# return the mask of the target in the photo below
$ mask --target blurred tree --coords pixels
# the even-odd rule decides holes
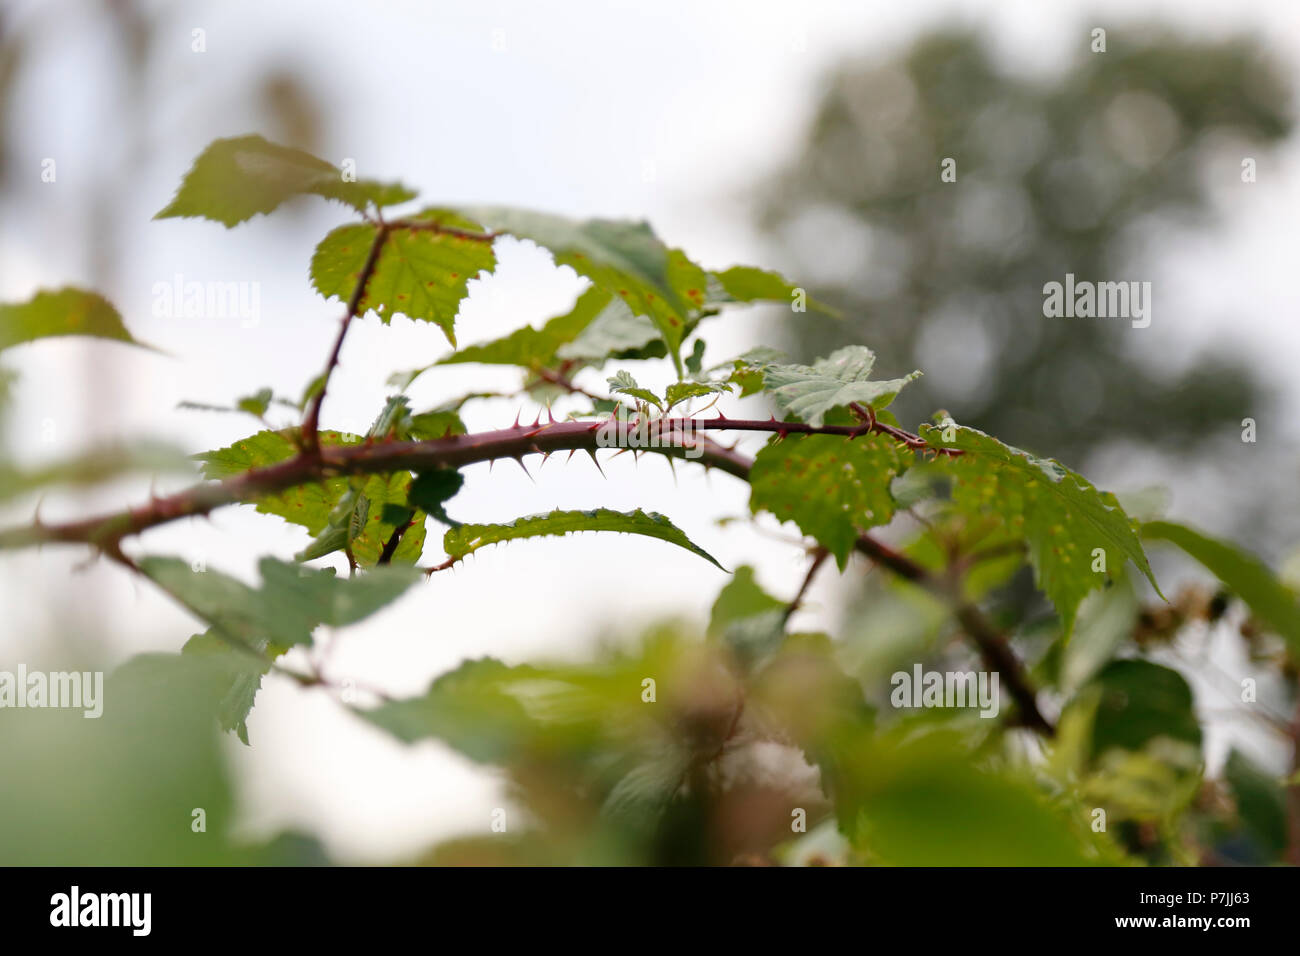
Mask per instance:
[[[1034,82],[1001,69],[975,34],[951,31],[927,35],[894,60],[846,65],[831,77],[801,156],[762,190],[761,224],[776,239],[789,267],[847,315],[843,323],[808,314],[791,349],[806,359],[847,342],[863,342],[877,351],[888,375],[923,367],[928,373],[896,406],[904,419],[924,419],[943,406],[959,420],[1078,466],[1103,443],[1139,440],[1163,449],[1185,450],[1262,409],[1268,392],[1239,360],[1208,354],[1170,379],[1152,372],[1149,344],[1126,321],[1043,318],[1043,285],[1072,273],[1080,280],[1133,280],[1144,225],[1156,217],[1203,218],[1210,211],[1203,164],[1232,137],[1260,144],[1280,141],[1291,129],[1284,87],[1258,47],[1251,41],[1194,42],[1156,37],[1138,41],[1112,30],[1106,54],[1085,53],[1052,82]],[[956,159],[956,183],[940,181],[944,158]]]

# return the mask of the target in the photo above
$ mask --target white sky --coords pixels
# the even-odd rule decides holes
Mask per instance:
[[[87,196],[107,182],[121,197],[123,274],[109,292],[137,336],[170,352],[172,359],[110,345],[51,342],[5,356],[24,376],[9,424],[11,445],[42,459],[98,439],[162,433],[195,450],[220,446],[249,433],[251,421],[172,410],[183,398],[220,403],[268,384],[293,395],[321,368],[340,309],[312,293],[305,272],[313,243],[346,214],[322,202],[285,221],[260,218],[233,231],[195,220],[148,222],[210,139],[259,129],[246,100],[254,66],[278,61],[307,72],[329,100],[330,161],[356,158],[361,176],[400,178],[430,201],[508,203],[576,215],[643,217],[710,268],[764,259],[738,196],[799,148],[823,72],[843,55],[887,50],[927,26],[958,22],[987,25],[998,50],[1024,71],[1052,70],[1097,24],[1116,31],[1135,20],[1164,19],[1207,36],[1251,27],[1267,34],[1285,63],[1300,60],[1300,21],[1294,2],[1043,3],[687,2],[242,2],[161,4],[163,56],[149,80],[151,164],[133,164],[113,125],[119,118],[95,4],[10,2],[18,23],[48,17],[20,101],[21,141],[9,144],[32,183],[0,211],[0,299],[23,299],[38,287],[90,281],[82,240]],[[704,617],[725,576],[660,542],[588,535],[559,542],[527,542],[484,552],[339,639],[328,672],[411,694],[466,656],[532,657],[580,654],[606,626],[618,631],[659,613]],[[254,748],[230,747],[252,831],[301,824],[348,858],[386,859],[448,833],[482,828],[499,800],[497,781],[434,743],[407,749],[360,724],[326,697],[268,680],[250,724]],[[1295,209],[1300,208],[1300,150],[1291,146],[1249,191],[1220,196],[1227,226],[1158,252],[1158,275],[1171,353],[1228,332],[1267,369],[1280,376],[1300,349],[1294,278]],[[745,529],[717,529],[714,518],[747,510],[743,485],[680,467],[675,486],[664,463],[621,457],[602,480],[588,461],[551,462],[530,481],[514,467],[473,467],[451,511],[464,520],[501,520],[561,506],[661,510],[728,567],[750,562],[773,593],[791,595],[803,572],[800,552]],[[0,657],[23,653],[32,668],[51,650],[32,637],[68,628],[120,658],[143,649],[177,649],[195,623],[149,588],[102,564],[74,573],[84,554],[48,549],[0,558],[0,602],[13,609]],[[383,400],[388,373],[430,362],[447,348],[435,327],[398,320],[388,329],[372,319],[354,326],[324,411],[328,426],[364,431]],[[504,248],[496,278],[478,288],[456,325],[461,343],[479,341],[565,310],[581,283],[552,269],[536,249]],[[301,530],[247,509],[226,510],[208,521],[162,529],[145,539],[148,553],[177,553],[250,578],[259,553],[290,555],[305,542]],[[153,318],[152,287],[180,273],[188,280],[259,282],[260,324]],[[463,368],[424,377],[412,392],[417,409],[469,388],[512,386],[513,374]],[[713,361],[753,342],[758,320],[738,312],[709,337]],[[46,517],[80,513],[147,492],[136,483],[95,499],[48,500]],[[825,575],[799,627],[827,627],[835,622],[833,575]],[[516,406],[487,405],[468,416],[472,428],[509,424]],[[101,366],[111,394],[90,402],[83,376],[87,361]],[[58,184],[39,182],[41,158],[58,159]],[[206,29],[207,53],[190,52],[192,28]],[[1224,323],[1246,311],[1253,325],[1229,330]]]

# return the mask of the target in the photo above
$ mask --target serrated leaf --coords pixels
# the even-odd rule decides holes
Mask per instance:
[[[76,335],[102,338],[148,348],[133,338],[125,327],[117,310],[100,294],[69,287],[53,290],[41,290],[25,302],[0,304],[0,351],[13,346],[45,338]]]
[[[832,553],[842,571],[861,531],[891,521],[895,507],[889,483],[905,470],[911,456],[886,436],[870,435],[851,439],[828,435],[807,435],[770,442],[759,452],[750,471],[751,511],[767,510],[782,520],[793,520],[804,534],[811,536]]]
[[[444,537],[444,548],[448,556],[459,559],[487,545],[505,541],[544,536],[555,536],[584,531],[609,531],[649,536],[675,544],[704,558],[722,570],[726,571],[712,556],[689,540],[685,534],[661,514],[639,510],[625,513],[604,508],[587,511],[560,511],[520,518],[507,524],[465,524],[447,531]]]
[[[731,394],[731,385],[726,382],[698,382],[687,381],[672,383],[667,386],[665,396],[667,410],[694,397],[700,397],[719,394]]]
[[[1026,542],[1037,585],[1058,609],[1066,636],[1070,634],[1079,603],[1091,591],[1100,587],[1130,559],[1160,593],[1138,537],[1136,524],[1127,516],[1112,493],[1100,491],[1081,476],[1053,460],[1038,458],[974,429],[954,425],[947,429],[923,424],[919,432],[931,445],[963,450],[962,456],[943,457],[936,463],[955,479],[953,506],[959,513],[973,517],[993,516]],[[1105,572],[1092,570],[1098,547],[1105,552]],[[952,440],[943,440],[946,431]]]
[[[531,240],[550,251],[558,264],[567,265],[602,289],[626,303],[632,313],[649,316],[660,332],[680,374],[682,368],[679,353],[694,306],[702,304],[707,275],[678,252],[674,254],[654,235],[647,223],[598,219],[578,221],[555,215],[500,207],[479,207],[462,210],[463,214],[500,232]],[[701,300],[694,304],[689,292],[697,291]]]
[[[312,560],[347,546],[349,539],[347,532],[324,541],[319,538],[332,525],[332,516],[352,491],[367,499],[366,520],[359,534],[350,535],[353,557],[363,568],[375,565],[396,526],[383,520],[383,509],[386,504],[405,505],[411,477],[406,471],[389,474],[358,477],[356,489],[347,477],[335,477],[275,493],[251,495],[243,500],[262,512],[304,527],[316,540],[303,551],[301,560]],[[220,480],[285,461],[297,455],[296,428],[279,431],[263,431],[224,448],[193,456],[203,463],[202,472],[205,478]],[[423,514],[417,514],[416,521],[404,534],[392,561],[399,564],[412,563],[419,559],[426,536]],[[318,436],[322,446],[354,445],[364,440],[361,436],[333,431],[321,431]],[[341,521],[334,526],[345,528]]]
[[[881,408],[888,406],[905,385],[919,376],[921,372],[914,372],[901,378],[882,381],[870,381],[869,376],[874,364],[874,352],[863,346],[845,346],[811,365],[771,365],[765,368],[765,387],[781,409],[815,426],[821,426],[828,411],[855,403]]]
[[[259,214],[269,213],[294,195],[313,194],[345,203],[361,212],[371,204],[385,206],[410,200],[416,195],[401,185],[367,180],[344,182],[342,171],[325,161],[300,150],[274,144],[256,135],[215,140],[207,147],[187,173],[172,201],[153,218],[200,217],[223,223],[228,229]]]
[[[1257,617],[1285,639],[1293,657],[1300,660],[1300,605],[1295,594],[1282,583],[1271,569],[1256,557],[1226,542],[1205,535],[1184,525],[1165,521],[1151,521],[1141,526],[1142,536],[1149,540],[1163,540],[1177,546],[1215,575],[1230,590],[1246,603]]]
[[[453,346],[456,342],[454,324],[462,300],[468,295],[468,281],[495,269],[496,260],[491,241],[421,229],[393,228],[388,234],[358,310],[361,316],[373,310],[387,324],[395,313],[439,325]],[[311,261],[312,284],[324,297],[349,301],[375,239],[376,226],[366,223],[344,225],[330,232],[317,247]],[[410,218],[473,232],[482,232],[479,225],[445,210],[427,209]]]
[[[650,403],[659,408],[663,408],[663,402],[654,392],[639,386],[636,380],[630,373],[621,370],[606,380],[612,393],[625,394],[641,401]]]

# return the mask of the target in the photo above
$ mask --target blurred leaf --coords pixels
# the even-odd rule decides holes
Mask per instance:
[[[101,718],[84,720],[81,711],[61,709],[5,710],[0,745],[0,760],[5,768],[5,785],[0,788],[0,858],[10,865],[67,866],[228,865],[239,861],[229,843],[234,808],[213,719],[222,690],[222,674],[203,662],[175,655],[150,654],[133,658],[109,675],[103,685]],[[195,809],[203,811],[207,832],[192,830]]]
[[[763,300],[791,305],[794,301],[793,294],[797,287],[776,272],[745,266],[735,266],[726,270],[712,274],[725,293],[723,297],[714,297],[714,301],[750,302]],[[805,304],[809,307],[830,315],[838,315],[834,310],[808,297]]]
[[[599,288],[592,287],[582,292],[571,311],[548,320],[540,330],[527,326],[517,329],[504,337],[463,348],[435,364],[474,363],[516,365],[526,368],[548,367],[556,363],[557,351],[576,338],[599,317],[610,311],[617,311],[630,314],[621,301],[614,302],[612,294]]]
[[[1181,549],[1208,569],[1249,606],[1254,614],[1285,639],[1293,657],[1300,660],[1300,605],[1295,594],[1282,583],[1271,569],[1256,557],[1223,541],[1209,537],[1184,525],[1163,521],[1154,521],[1142,525],[1142,535],[1148,539],[1168,541]]]
[[[842,779],[843,792],[837,796],[841,820],[854,844],[885,863],[908,866],[1079,866],[1097,862],[1061,813],[1052,808],[1031,783],[1014,772],[980,769],[951,733],[935,732],[914,736],[898,733],[852,746]]]
[[[1277,778],[1266,773],[1234,747],[1225,765],[1224,774],[1235,796],[1239,816],[1249,830],[1273,857],[1280,855],[1288,845],[1288,825],[1286,795]]]
[[[315,569],[267,557],[258,562],[263,581],[260,590],[213,570],[195,571],[188,562],[172,557],[144,557],[137,562],[141,571],[195,614],[227,637],[260,653],[269,644],[287,647],[311,643],[312,632],[320,623],[338,627],[358,622],[401,596],[420,576],[413,568],[380,567],[353,578],[338,579],[333,569]]]
[[[682,367],[678,353],[690,315],[693,290],[702,298],[707,276],[678,252],[670,259],[670,250],[654,235],[647,223],[596,219],[577,221],[550,214],[499,207],[478,207],[462,210],[465,215],[498,231],[531,240],[551,252],[559,265],[567,265],[605,291],[624,301],[634,314],[649,316],[660,332],[680,373]]]
[[[0,350],[44,338],[75,335],[107,339],[148,348],[133,338],[125,327],[117,310],[99,294],[70,287],[54,290],[42,290],[23,303],[0,304]]]
[[[382,183],[370,180],[344,181],[342,170],[303,151],[273,144],[256,135],[214,140],[204,151],[187,173],[173,200],[153,218],[198,217],[220,222],[228,228],[260,214],[269,213],[294,195],[313,194],[344,203],[363,213],[371,203],[381,207],[413,199],[416,194],[395,183]]]
[[[763,590],[755,580],[753,567],[743,564],[736,569],[731,580],[723,587],[712,607],[708,633],[711,638],[722,638],[743,662],[752,662],[774,651],[783,637],[786,614],[786,604]]]
[[[1086,687],[1099,689],[1101,694],[1092,729],[1091,755],[1096,758],[1113,748],[1131,751],[1140,751],[1156,738],[1164,737],[1192,745],[1199,750],[1202,734],[1194,709],[1192,692],[1185,679],[1177,671],[1139,658],[1110,661]]]
[[[92,450],[72,458],[28,470],[18,470],[6,463],[0,461],[0,502],[53,485],[89,486],[112,480],[125,475],[141,472],[153,473],[164,472],[192,474],[192,462],[181,449],[158,443],[142,442],[131,445],[111,446]]]

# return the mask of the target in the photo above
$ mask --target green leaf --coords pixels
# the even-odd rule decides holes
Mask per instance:
[[[752,513],[764,508],[783,521],[792,519],[804,534],[811,536],[834,555],[842,571],[861,531],[891,521],[895,507],[889,483],[906,469],[909,457],[897,443],[885,436],[871,435],[851,439],[827,435],[808,435],[770,441],[757,455],[750,474]]]
[[[907,866],[1081,866],[1099,861],[1085,851],[1087,837],[1072,828],[1064,813],[1052,807],[1027,778],[1012,772],[979,768],[951,734],[939,732],[910,736],[900,731],[878,741],[864,741],[851,746],[850,756],[836,774],[842,781],[836,804],[843,828],[855,846],[882,863]]]
[[[712,274],[725,295],[713,297],[712,301],[723,302],[731,301],[740,302],[766,301],[781,302],[789,306],[795,301],[794,295],[798,287],[776,272],[745,266],[735,266],[723,271]],[[808,297],[805,302],[807,306],[829,315],[838,317],[838,312]]]
[[[1235,747],[1230,754],[1224,768],[1224,775],[1235,796],[1238,814],[1246,827],[1272,856],[1278,855],[1286,848],[1288,840],[1288,824],[1285,792],[1277,778],[1262,770]]]
[[[218,714],[224,729],[236,731],[243,743],[248,743],[246,720],[262,680],[274,660],[295,644],[310,644],[313,630],[321,624],[339,627],[357,623],[400,597],[420,576],[411,568],[382,567],[353,578],[338,579],[332,569],[313,569],[267,557],[258,562],[263,584],[258,590],[215,570],[195,571],[189,563],[170,557],[145,557],[138,562],[142,572],[212,628],[204,634],[193,637],[185,646],[184,653],[199,655],[220,669],[222,693]]]
[[[824,415],[832,409],[858,403],[878,408],[887,407],[905,384],[920,376],[920,372],[914,372],[902,378],[883,381],[870,381],[869,376],[875,361],[874,352],[863,346],[847,346],[836,351],[826,358],[816,360],[812,366],[796,365],[770,365],[765,370],[765,386],[780,408],[815,426],[823,425]]]
[[[358,315],[373,311],[387,324],[394,313],[438,324],[453,346],[457,343],[453,325],[463,299],[468,295],[468,281],[493,270],[496,262],[491,241],[424,229],[390,229],[360,305]],[[361,223],[337,227],[317,246],[311,264],[313,286],[325,297],[349,301],[376,237],[376,225]],[[478,224],[445,210],[427,209],[410,218],[470,232],[482,232]]]
[[[53,485],[65,485],[83,487],[102,483],[131,473],[148,472],[192,473],[192,464],[184,452],[176,448],[158,443],[147,442],[133,445],[111,446],[92,450],[80,455],[28,470],[20,470],[5,462],[0,462],[0,502]]]
[[[294,195],[313,194],[342,202],[364,213],[369,205],[384,206],[411,200],[416,194],[395,183],[381,183],[370,180],[346,182],[340,169],[303,151],[274,144],[257,135],[215,140],[202,152],[184,178],[173,200],[153,218],[200,217],[223,223],[228,229],[259,214],[269,213]]]
[[[694,397],[700,397],[719,394],[731,394],[732,386],[726,382],[699,382],[687,381],[668,384],[666,391],[666,408],[670,409],[677,405]]]
[[[502,338],[466,347],[435,364],[471,363],[516,365],[528,369],[553,368],[569,362],[602,362],[611,357],[644,357],[641,353],[649,346],[660,341],[660,332],[648,317],[634,314],[624,302],[603,289],[593,286],[582,293],[572,310],[549,320],[540,330],[525,326]]]
[[[466,434],[466,426],[456,411],[444,410],[434,410],[411,415],[406,425],[410,438],[417,440],[434,440]]]
[[[383,520],[383,505],[392,504],[405,505],[411,477],[408,472],[396,472],[389,475],[373,475],[355,479],[336,477],[274,493],[250,495],[244,499],[262,513],[275,515],[305,528],[316,540],[301,553],[301,560],[312,560],[347,546],[350,540],[354,559],[364,568],[375,565],[396,525]],[[193,456],[203,462],[203,477],[220,480],[285,461],[297,455],[297,428],[278,431],[262,431],[227,447]],[[416,515],[416,523],[406,531],[392,560],[396,563],[414,563],[421,554],[426,534],[423,515]],[[319,432],[321,446],[353,445],[365,440],[360,436],[332,431]],[[360,529],[350,529],[354,515],[365,520]],[[321,536],[332,527],[335,533],[322,540]],[[366,499],[364,509],[359,506],[362,498]]]
[[[510,523],[493,525],[467,524],[448,530],[444,537],[444,548],[448,556],[459,559],[487,545],[505,541],[542,536],[552,536],[584,531],[609,531],[645,535],[678,545],[704,558],[719,568],[726,571],[713,557],[690,541],[685,534],[662,515],[654,512],[647,513],[641,510],[626,513],[605,509],[586,511],[560,511],[520,518]]]
[[[663,408],[663,401],[653,392],[639,386],[634,377],[626,371],[620,371],[607,379],[611,392],[617,394],[625,394],[644,402],[650,403],[659,408]]]
[[[484,223],[495,230],[528,239],[549,250],[559,265],[568,265],[599,288],[622,300],[634,314],[648,316],[660,331],[680,375],[682,371],[679,350],[692,314],[692,291],[698,293],[701,304],[708,276],[680,253],[671,253],[645,223],[595,219],[578,221],[555,215],[497,207],[462,209],[467,217]]]
[[[1163,540],[1177,546],[1210,571],[1249,606],[1254,615],[1285,639],[1293,657],[1300,660],[1300,605],[1295,594],[1282,583],[1271,569],[1256,557],[1224,541],[1207,536],[1184,525],[1163,521],[1153,521],[1142,525],[1142,536],[1150,540]]]
[[[1095,759],[1113,748],[1129,751],[1141,751],[1152,741],[1162,737],[1200,747],[1202,736],[1194,708],[1192,692],[1185,679],[1176,671],[1149,661],[1137,659],[1121,659],[1110,662],[1085,689],[1100,689],[1100,697],[1092,729],[1091,754]]]
[[[408,492],[408,499],[411,505],[422,509],[443,523],[453,528],[461,526],[459,522],[449,517],[444,510],[445,502],[458,493],[464,484],[463,474],[457,470],[443,468],[420,473],[412,482]]]
[[[338,578],[332,568],[316,569],[267,557],[258,562],[263,584],[258,590],[214,570],[195,571],[188,562],[172,557],[145,557],[138,562],[142,572],[189,609],[237,644],[262,652],[268,645],[291,646],[311,643],[312,630],[321,624],[339,627],[358,622],[402,595],[418,578],[420,573],[411,568],[381,567],[352,578]]]
[[[602,293],[608,302],[589,324],[571,341],[560,346],[556,352],[556,358],[562,360],[601,362],[611,357],[632,356],[661,338],[660,332],[651,319],[643,315],[634,314],[625,302],[607,293]]]
[[[54,290],[42,290],[23,303],[0,304],[0,350],[44,338],[76,335],[107,339],[148,348],[133,338],[126,329],[117,310],[99,294],[70,287]]]
[[[510,692],[510,681],[528,677],[529,668],[511,668],[492,658],[463,662],[457,669],[436,679],[424,696],[391,702],[373,709],[356,711],[362,717],[408,743],[432,737],[439,739],[477,762],[503,763],[526,748],[528,739],[535,731],[533,723],[520,701]]]
[[[744,662],[752,662],[775,650],[783,635],[786,613],[786,604],[763,590],[755,580],[753,567],[743,564],[736,569],[732,578],[720,592],[712,607],[708,631],[709,637],[722,639]]]
[[[223,730],[234,732],[245,745],[249,744],[247,719],[253,707],[264,676],[270,672],[272,662],[282,656],[289,648],[268,644],[262,650],[267,660],[261,662],[248,654],[236,649],[213,628],[203,633],[192,637],[182,648],[182,654],[200,657],[220,670],[222,677],[222,692],[217,707],[218,722]]]
[[[977,430],[954,425],[946,429],[923,424],[919,432],[931,445],[963,450],[961,456],[943,457],[936,463],[955,479],[953,506],[960,514],[975,519],[991,517],[1025,540],[1039,589],[1052,601],[1062,619],[1065,635],[1070,635],[1079,603],[1089,591],[1102,587],[1130,559],[1160,593],[1133,523],[1111,493],[1099,491],[1083,477],[1052,460],[1037,458]],[[1098,559],[1093,550],[1105,551],[1105,572],[1092,570]],[[942,440],[946,432],[952,440]]]

